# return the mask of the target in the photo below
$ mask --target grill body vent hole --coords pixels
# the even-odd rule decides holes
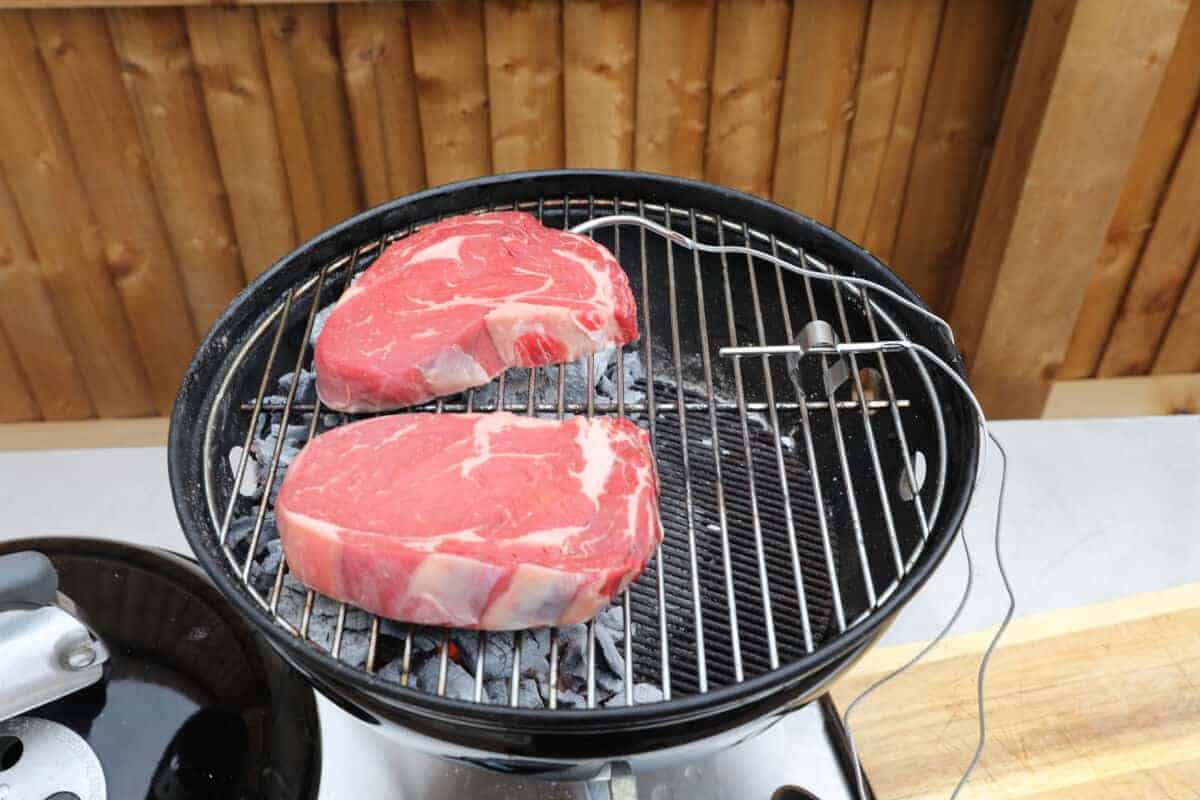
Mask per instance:
[[[923,452],[918,450],[913,452],[911,459],[913,478],[916,484],[915,489],[911,486],[907,469],[902,469],[898,486],[899,493],[903,500],[911,502],[924,486],[927,470],[927,464]]]
[[[9,769],[15,766],[23,755],[23,744],[20,739],[14,736],[2,736],[0,739],[0,773]]]

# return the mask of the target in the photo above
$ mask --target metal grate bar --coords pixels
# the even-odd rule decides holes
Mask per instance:
[[[646,253],[646,232],[644,228],[639,228],[639,244],[643,302],[644,328],[643,340],[644,346],[645,372],[647,377],[646,404],[649,415],[650,432],[652,447],[656,447],[656,418],[654,396],[654,380],[651,319],[649,299],[649,271]],[[658,600],[658,617],[660,638],[661,674],[661,688],[666,701],[671,698],[668,628],[666,622],[666,610],[664,576],[664,563],[661,542],[656,548],[655,556]],[[645,216],[644,201],[638,200],[639,215]]]
[[[280,435],[275,436],[275,446],[271,453],[271,463],[266,473],[266,481],[263,491],[263,498],[258,505],[258,515],[254,520],[254,529],[250,537],[250,548],[246,553],[246,561],[241,566],[241,581],[250,580],[250,567],[254,562],[254,552],[258,547],[259,536],[263,534],[263,522],[266,517],[266,508],[271,502],[271,487],[275,487],[275,475],[280,467],[280,455],[283,451],[284,432],[288,430],[288,420],[292,419],[292,404],[296,395],[296,388],[301,382],[294,379],[288,389],[287,401],[283,405],[283,416],[280,422]],[[304,364],[305,349],[312,331],[312,320],[317,317],[317,308],[320,298],[320,291],[325,283],[325,277],[329,272],[329,266],[324,266],[317,279],[317,287],[314,291],[313,300],[308,307],[308,317],[305,321],[304,332],[304,340],[296,357],[294,373],[298,375]],[[287,325],[287,314],[280,321],[280,328]],[[252,435],[255,428],[251,428]]]
[[[797,397],[797,405],[800,411],[801,426],[817,511],[817,520],[821,536],[826,568],[830,577],[832,599],[835,619],[839,632],[844,631],[846,627],[845,615],[828,524],[813,439],[809,408],[803,397]],[[790,310],[790,305],[784,283],[782,268],[776,263],[775,268],[776,281],[784,320],[786,338],[789,342],[793,340],[794,333]],[[771,253],[778,258],[778,247],[775,237],[771,236]]]
[[[633,681],[634,669],[633,661],[631,595],[628,586],[623,593],[623,615],[624,631],[623,635],[625,672],[624,677],[624,686],[626,705],[631,707],[634,703]],[[619,416],[625,416],[624,347],[617,347],[616,352],[616,376],[617,412]],[[619,264],[621,251],[619,226],[614,232],[614,254]],[[613,214],[617,213],[620,207],[619,198],[613,198]],[[560,379],[560,402],[562,397],[562,388]]]
[[[696,653],[699,689],[702,693],[707,691],[707,668],[704,644],[702,605],[700,597],[696,547],[693,494],[687,431],[687,415],[679,415],[681,446],[681,457],[684,473],[684,495],[687,524],[689,565],[695,629]],[[670,318],[677,404],[683,406],[684,399],[683,390],[684,376],[682,370],[679,319],[674,258],[674,244],[667,243],[667,265]],[[671,217],[668,209],[665,225],[670,229]],[[769,630],[773,648],[773,629]]]
[[[913,402],[905,397],[893,401],[877,399],[866,401],[870,410],[879,410],[893,407],[910,408]],[[594,410],[603,413],[620,413],[621,404],[614,402],[594,402]],[[842,411],[857,411],[861,405],[858,400],[839,400],[834,403],[834,407]],[[654,412],[663,415],[678,413],[679,407],[674,402],[656,404]],[[442,409],[449,412],[472,411],[465,402],[445,402]],[[809,410],[828,410],[831,406],[829,400],[808,400],[805,404]],[[626,412],[650,412],[650,407],[646,403],[630,402],[623,405]],[[686,401],[683,406],[685,411],[708,411],[708,402]],[[780,411],[797,411],[801,404],[797,402],[776,400],[776,408]],[[747,411],[766,411],[770,408],[765,401],[747,401],[745,405]],[[527,410],[527,403],[499,405],[491,409],[518,412]],[[566,403],[563,410],[572,413],[586,413],[586,403]],[[539,402],[535,410],[540,413],[555,413],[558,409],[557,404]],[[264,411],[279,411],[284,406],[266,399],[262,406]],[[737,410],[736,403],[716,400],[717,410]],[[413,412],[430,411],[436,408],[436,404],[424,404],[408,409]],[[293,411],[307,412],[315,409],[313,404],[293,404]],[[240,404],[239,408],[244,411],[253,411],[255,404],[252,400]]]
[[[406,633],[402,657],[401,685],[406,687],[409,685],[411,676],[411,661],[413,646],[413,642],[414,626],[410,624]]]
[[[375,663],[377,652],[378,639],[380,622],[377,616],[371,614],[371,619],[369,631],[368,648],[365,665],[368,672],[373,674],[375,671]]]
[[[596,706],[596,670],[595,619],[587,622],[587,643],[586,700],[588,709]],[[595,400],[594,396],[595,382],[595,364],[594,353],[587,356],[586,379],[586,417],[591,420],[595,413]],[[564,230],[569,228],[570,209],[569,198],[563,197],[563,226]],[[588,199],[588,219],[594,218],[595,206],[594,196]]]
[[[708,404],[710,436],[713,443],[713,459],[717,507],[725,582],[725,590],[729,616],[729,635],[734,668],[735,680],[740,683],[744,680],[744,675],[729,538],[729,529],[722,470],[720,438],[717,420],[711,359],[709,352],[708,325],[705,308],[705,300],[699,253],[693,250],[693,265],[697,296],[697,307],[701,344],[702,364]],[[697,239],[696,217],[693,211],[689,214],[692,239]],[[732,329],[733,320],[731,315],[729,321]]]
[[[767,636],[769,661],[772,668],[778,667],[778,653],[763,542],[762,526],[757,494],[748,420],[745,409],[744,378],[739,361],[734,360],[735,395],[738,403],[739,419],[747,468],[747,482],[756,555],[758,564],[760,590]],[[727,323],[731,345],[737,345],[737,336],[731,286],[726,256],[722,254],[721,258],[724,296],[726,305]],[[718,244],[724,245],[724,225],[718,225]],[[752,262],[747,260],[748,267],[752,275],[754,267]],[[758,302],[755,295],[754,302]]]
[[[795,524],[790,496],[789,483],[785,465],[775,398],[773,378],[767,356],[761,358],[768,408],[768,417],[771,429],[775,434],[774,448],[783,502],[786,529],[804,641],[805,651],[812,652],[814,645],[807,598],[805,591],[798,549]],[[747,257],[750,285],[759,344],[766,345],[767,341],[757,279],[758,274],[751,257]],[[743,224],[743,236],[749,242],[749,230]],[[772,663],[773,668],[778,664]]]
[[[862,422],[866,436],[865,437],[883,512],[884,520],[898,578],[904,574],[904,565],[887,490],[884,473],[880,459],[874,428],[871,423],[871,414],[865,403],[865,392],[856,354],[849,352],[850,371],[860,406]],[[850,342],[852,338],[846,313],[842,290],[838,283],[834,281],[832,285],[838,317],[845,341]],[[862,299],[865,304],[868,300],[864,293]]]
[[[487,637],[486,632],[479,631],[477,639],[477,649],[474,674],[475,675],[474,696],[474,702],[483,702],[483,675]]]
[[[915,508],[923,542],[929,535],[929,523],[920,492],[916,490],[917,484],[904,423],[898,409],[893,407],[891,411],[898,438],[906,475],[913,490]],[[895,399],[895,392],[890,373],[884,353],[881,351],[876,354],[886,393],[889,399]],[[872,339],[876,342],[880,339],[872,305],[868,293],[863,290],[863,303]]]
[[[294,290],[290,289],[286,295],[279,322],[276,328],[253,408],[250,422],[237,468],[232,493],[219,532],[220,545],[225,546],[229,528],[245,474],[254,435],[263,406],[263,399],[291,307],[294,297]]]
[[[874,608],[878,602],[865,546],[864,534],[855,493],[852,476],[838,414],[831,413],[830,418],[844,483],[844,489],[851,518],[854,536],[869,607]],[[808,304],[812,321],[819,319],[811,279],[805,275],[803,279]],[[800,250],[801,265],[805,268],[810,268],[805,251]],[[835,401],[834,393],[827,388],[827,398],[832,406]],[[821,359],[823,368],[828,369],[829,357],[822,354]]]

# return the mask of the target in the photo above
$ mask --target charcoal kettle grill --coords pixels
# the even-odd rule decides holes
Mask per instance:
[[[742,740],[818,697],[875,641],[948,553],[970,500],[982,441],[975,410],[951,380],[910,351],[726,358],[721,348],[797,344],[816,334],[842,344],[909,339],[962,371],[951,337],[916,309],[921,300],[872,255],[822,225],[769,202],[697,181],[628,172],[574,170],[494,176],[424,191],[371,209],[315,237],[265,272],[236,298],[207,335],[188,370],[171,419],[169,473],[180,522],[195,555],[221,592],[272,645],[328,699],[408,747],[490,769],[550,779],[617,777],[691,759]],[[607,652],[605,631],[528,631],[505,637],[507,680],[485,673],[489,634],[424,630],[382,620],[296,585],[273,539],[272,502],[292,446],[359,417],[325,410],[303,381],[322,314],[389,243],[446,216],[504,209],[529,211],[548,226],[569,229],[606,216],[632,215],[704,243],[745,247],[807,270],[873,281],[911,305],[860,284],[815,279],[753,256],[699,252],[636,224],[599,225],[590,231],[625,267],[639,307],[640,339],[598,364],[595,355],[575,365],[510,370],[487,387],[438,400],[417,410],[453,413],[502,409],[552,417],[573,414],[623,414],[650,431],[661,481],[664,540],[644,573],[615,603],[616,655]],[[526,658],[535,639],[549,671],[527,692]]]

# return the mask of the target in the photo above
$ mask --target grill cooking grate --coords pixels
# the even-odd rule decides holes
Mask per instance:
[[[890,336],[904,335],[860,290],[795,276],[765,262],[686,251],[639,227],[626,225],[594,231],[628,271],[638,303],[642,340],[615,352],[609,397],[594,390],[606,367],[593,357],[571,366],[510,370],[491,385],[418,408],[440,412],[508,410],[549,415],[612,413],[627,415],[651,432],[661,480],[664,541],[641,578],[618,600],[623,621],[623,685],[612,702],[634,704],[636,684],[656,686],[665,700],[752,678],[820,647],[822,640],[863,620],[892,592],[919,555],[938,511],[945,478],[945,434],[941,411],[923,366],[910,353],[848,357],[851,381],[828,392],[815,362],[790,376],[784,359],[720,359],[719,346],[790,342],[800,326],[815,318],[829,321],[843,341],[879,341],[881,324]],[[205,468],[209,510],[229,561],[247,591],[283,628],[336,658],[351,661],[342,648],[353,638],[366,671],[394,673],[408,686],[423,648],[422,631],[384,621],[307,590],[302,606],[289,610],[285,562],[261,556],[271,529],[273,494],[288,462],[284,430],[303,425],[301,441],[359,416],[330,413],[300,390],[300,373],[311,366],[310,335],[321,311],[391,242],[411,232],[403,229],[326,265],[310,280],[289,290],[235,357],[209,421]],[[636,213],[708,243],[752,246],[811,269],[830,269],[794,248],[740,224],[688,210],[617,199],[547,198],[519,205],[552,226],[569,227],[602,215]],[[487,634],[443,632],[436,648],[436,694],[444,694],[456,659],[474,673],[474,700],[490,702],[483,681]],[[586,706],[598,705],[596,622],[588,624],[583,654]],[[514,634],[506,702],[521,705],[522,647],[528,632]],[[561,634],[551,630],[546,704],[558,707]],[[244,444],[232,460],[214,442],[219,411]],[[281,428],[269,453],[252,454],[257,435],[270,423]],[[316,615],[335,619],[331,638],[312,635]],[[238,494],[258,468],[261,498]],[[267,389],[290,370],[286,396],[270,396]],[[230,524],[248,516],[253,526],[234,542]],[[257,394],[238,397],[233,375]],[[470,654],[454,644],[478,636]]]

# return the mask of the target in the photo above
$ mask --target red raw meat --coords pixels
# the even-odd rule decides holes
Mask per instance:
[[[529,367],[566,362],[637,339],[636,307],[626,274],[609,251],[586,237],[544,227],[531,215],[519,212],[499,212],[447,218],[391,245],[343,296],[326,322],[314,349],[318,393],[325,406],[349,412],[381,411],[414,405],[485,384],[509,366]]]
[[[486,414],[403,414],[369,419],[331,430],[307,445],[288,470],[274,510],[288,565],[297,578],[314,590],[389,618],[428,625],[501,630],[579,623],[594,616],[639,575],[661,539],[657,476],[647,434],[626,418],[611,417],[543,420],[501,412]]]

